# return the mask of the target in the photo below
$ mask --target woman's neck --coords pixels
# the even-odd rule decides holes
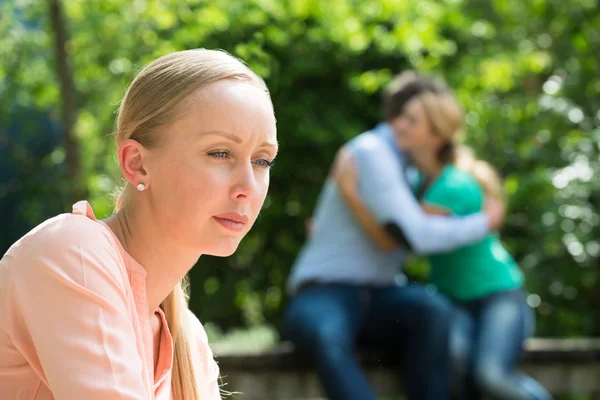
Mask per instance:
[[[125,250],[139,263],[146,269],[146,287],[149,315],[153,314],[160,305],[198,260],[199,254],[192,250],[184,248],[176,243],[170,242],[161,231],[149,211],[140,206],[134,210],[125,207],[116,214],[104,220],[117,236]]]
[[[437,153],[424,151],[422,152],[411,152],[410,157],[412,161],[415,165],[425,176],[428,181],[432,180],[439,175],[440,172],[444,165],[438,160]]]

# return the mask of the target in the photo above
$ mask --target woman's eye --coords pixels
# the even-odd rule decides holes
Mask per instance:
[[[227,158],[231,156],[231,153],[227,151],[214,151],[207,154],[213,158],[218,159],[223,159]]]
[[[275,160],[273,160],[263,159],[265,158],[257,160],[254,163],[257,165],[262,168],[269,168],[274,166],[275,162]]]
[[[220,151],[214,151],[207,153],[210,157],[219,160],[223,160],[232,158],[232,154],[230,151],[222,150]],[[275,164],[275,160],[270,160],[265,158],[260,158],[251,162],[261,168],[270,168]]]

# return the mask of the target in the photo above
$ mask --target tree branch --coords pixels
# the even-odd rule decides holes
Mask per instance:
[[[83,186],[81,180],[81,163],[78,142],[74,132],[74,128],[77,118],[78,113],[77,104],[77,93],[72,70],[69,64],[68,56],[66,48],[69,37],[68,31],[60,0],[49,0],[51,24],[54,35],[54,45],[57,71],[60,84],[62,105],[63,139],[66,153],[67,173],[71,189],[69,197],[72,202],[79,200],[84,196]]]

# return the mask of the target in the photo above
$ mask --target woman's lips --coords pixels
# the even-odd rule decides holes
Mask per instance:
[[[244,225],[248,223],[248,217],[244,215],[237,213],[229,213],[227,214],[217,215],[213,217],[220,225],[227,229],[235,232],[239,232],[243,230]]]

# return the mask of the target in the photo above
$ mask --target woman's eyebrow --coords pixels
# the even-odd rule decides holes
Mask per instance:
[[[212,131],[202,132],[197,135],[196,138],[202,137],[208,135],[216,135],[224,137],[239,144],[243,142],[242,138],[234,134],[222,131]],[[258,147],[273,147],[277,149],[278,147],[277,143],[265,141]]]
[[[206,132],[202,132],[197,135],[197,138],[202,137],[206,135],[218,135],[224,137],[237,143],[240,144],[242,143],[242,139],[238,136],[231,133],[220,131],[208,131]]]

